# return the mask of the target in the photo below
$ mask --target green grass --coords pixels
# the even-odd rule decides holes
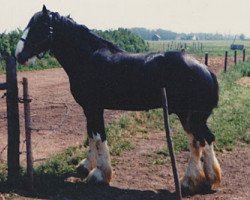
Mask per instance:
[[[231,68],[227,73],[221,75],[219,80],[220,82],[220,99],[219,106],[214,112],[210,121],[210,126],[215,133],[217,138],[216,147],[220,150],[227,149],[231,149],[239,142],[250,144],[250,135],[246,135],[246,131],[250,129],[250,91],[249,87],[245,87],[235,83],[236,80],[245,75],[250,73],[250,61],[243,63]]]
[[[52,57],[47,54],[45,57],[45,58],[39,60],[38,58],[35,63],[29,66],[19,65],[18,66],[18,71],[25,71],[40,70],[54,68],[60,67],[60,65],[57,60],[53,57]]]
[[[155,52],[162,51],[176,50],[176,49],[180,50],[180,45],[184,46],[185,43],[187,46],[186,52],[190,54],[194,54],[199,56],[203,56],[206,51],[210,56],[223,56],[225,55],[225,51],[228,51],[228,56],[233,56],[235,51],[231,50],[230,51],[230,46],[232,42],[232,41],[227,40],[215,41],[205,40],[207,41],[192,41],[188,40],[190,41],[148,41],[150,50],[151,51]],[[235,44],[242,44],[244,45],[246,49],[250,49],[250,42],[248,41],[242,41],[239,40],[235,41]],[[202,42],[202,50],[198,48],[198,44],[200,47],[201,44]],[[243,51],[238,51],[239,56],[241,56],[242,52]],[[249,54],[248,50],[246,54]],[[194,45],[195,43],[195,47],[194,49]]]

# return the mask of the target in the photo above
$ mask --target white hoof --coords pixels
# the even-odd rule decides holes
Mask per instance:
[[[87,182],[90,183],[98,184],[101,183],[105,183],[103,184],[107,183],[108,184],[107,180],[106,182],[103,176],[103,174],[101,170],[97,168],[94,168],[89,174],[87,178]]]

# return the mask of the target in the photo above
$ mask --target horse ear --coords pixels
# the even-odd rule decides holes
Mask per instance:
[[[43,5],[43,10],[42,8],[43,15],[47,15],[48,14],[47,9],[45,5]]]

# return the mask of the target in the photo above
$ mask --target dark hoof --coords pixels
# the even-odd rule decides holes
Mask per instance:
[[[86,178],[89,174],[89,173],[88,169],[87,169],[84,167],[80,165],[81,166],[78,166],[76,170],[77,170],[77,175],[82,178]]]
[[[211,185],[208,183],[202,183],[204,184],[200,184],[199,187],[193,187],[195,186],[191,184],[191,187],[188,187],[181,185],[181,188],[182,196],[188,196],[196,194],[209,194],[214,192],[213,190],[212,192]]]

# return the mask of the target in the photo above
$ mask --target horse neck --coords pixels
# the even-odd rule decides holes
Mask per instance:
[[[79,67],[79,66],[83,67],[84,63],[88,63],[93,53],[97,50],[106,46],[102,41],[98,40],[99,38],[92,34],[88,29],[84,30],[85,27],[79,25],[68,19],[62,17],[56,21],[54,29],[53,41],[52,46],[52,50],[54,54],[57,59],[67,72],[70,70],[73,71],[72,67]]]

